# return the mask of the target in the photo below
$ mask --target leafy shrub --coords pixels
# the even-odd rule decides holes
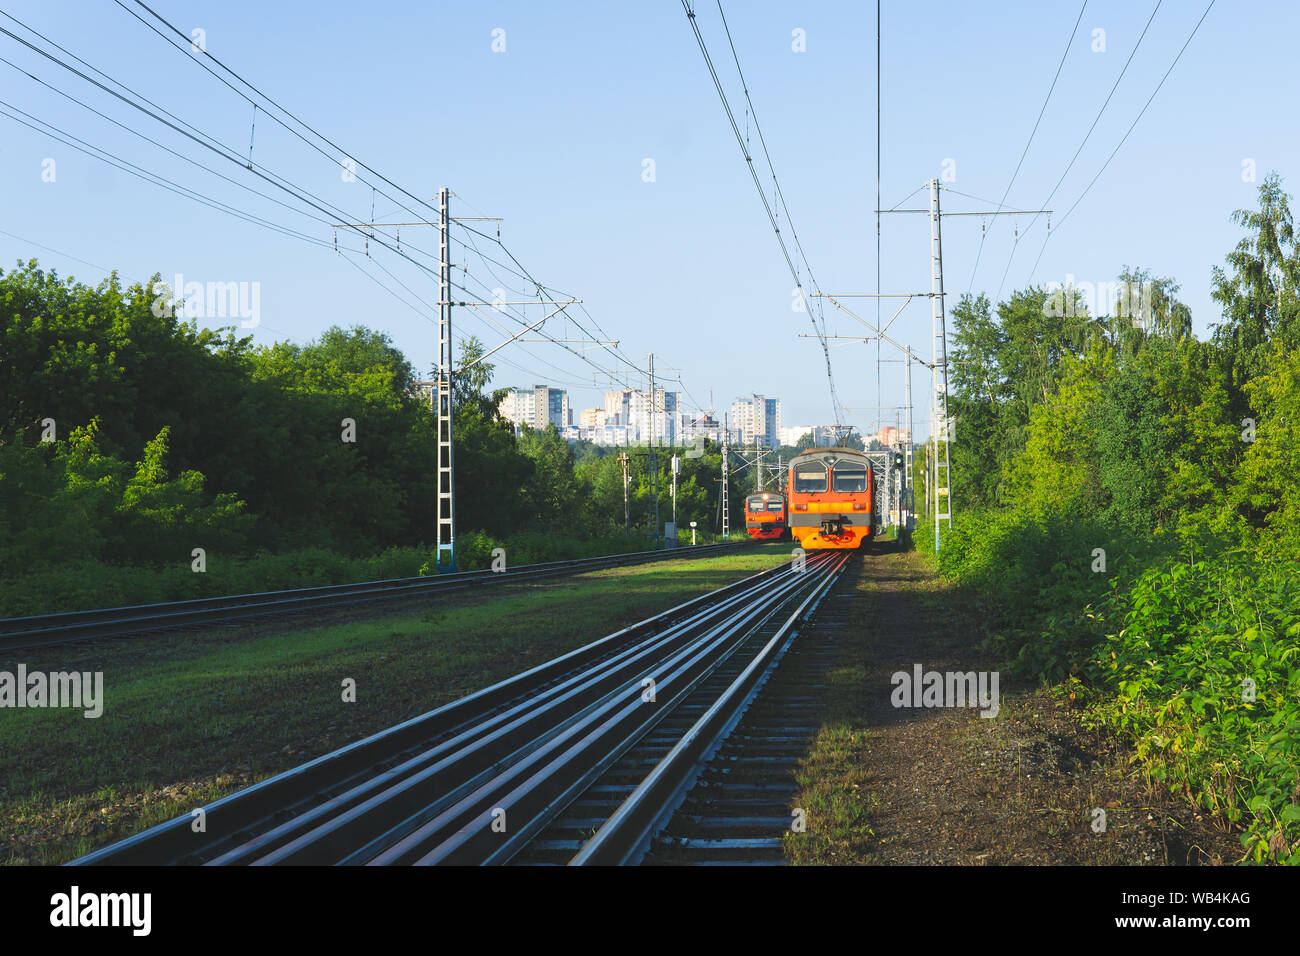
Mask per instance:
[[[1207,811],[1244,826],[1243,844],[1255,862],[1273,858],[1300,865],[1300,658],[1300,563],[1267,561],[1251,553],[1228,551],[1200,561],[1172,560],[1143,572],[1121,601],[1122,626],[1099,647],[1094,664],[1118,697],[1100,711],[1105,721],[1131,737],[1147,775],[1185,793]]]
[[[1058,514],[1036,520],[1015,511],[967,512],[944,537],[936,562],[941,572],[972,588],[988,613],[989,645],[1014,671],[1051,681],[1081,677],[1100,692],[1090,717],[1128,739],[1147,777],[1186,795],[1209,813],[1243,828],[1243,844],[1252,860],[1300,861],[1300,562],[1265,555],[1233,539],[1175,541],[1113,536],[1087,517],[1073,520]],[[1093,546],[1106,548],[1107,574],[1091,572]],[[933,525],[918,528],[917,547],[933,554]]]

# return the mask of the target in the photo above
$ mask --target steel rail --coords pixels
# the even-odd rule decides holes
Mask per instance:
[[[223,596],[152,604],[0,619],[0,653],[94,638],[114,638],[167,629],[299,611],[319,609],[451,591],[492,582],[512,582],[626,566],[674,558],[699,557],[746,546],[746,542],[657,551],[639,552],[522,566],[502,572],[486,570]]]
[[[201,860],[206,851],[243,833],[248,837],[266,830],[265,820],[299,814],[322,802],[320,794],[349,790],[458,734],[471,733],[478,726],[480,736],[499,723],[498,716],[516,714],[565,686],[566,682],[658,636],[668,634],[722,602],[761,587],[788,567],[784,564],[747,577],[690,600],[507,679],[229,795],[204,808],[207,837],[196,841],[191,814],[181,815],[72,861],[72,865],[129,864],[154,864]]]
[[[751,585],[717,601],[641,641],[527,697],[512,706],[413,756],[403,763],[365,780],[211,861],[215,864],[330,863],[351,855],[357,846],[369,844],[391,831],[393,818],[424,820],[538,748],[555,735],[587,717],[660,660],[699,640],[699,632],[734,606],[751,602],[769,587],[769,574]]]
[[[639,682],[624,689],[623,696],[558,735],[482,787],[378,853],[363,861],[373,865],[501,863],[509,859],[632,746],[679,706],[682,701],[747,642],[756,627],[798,593],[840,567],[844,560],[822,559],[807,573],[780,578],[763,598],[735,614],[711,635],[707,644],[699,644],[655,668],[655,699],[646,702]],[[503,834],[490,825],[498,809],[511,821]]]
[[[569,865],[627,865],[637,863],[649,849],[656,830],[666,824],[689,791],[701,770],[730,734],[798,632],[798,626],[812,614],[836,581],[832,572],[811,592],[732,684],[695,723],[571,860]],[[848,561],[842,557],[835,570]]]

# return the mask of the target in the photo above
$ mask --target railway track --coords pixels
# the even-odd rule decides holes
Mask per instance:
[[[745,712],[782,655],[819,606],[852,557],[845,552],[811,555],[802,573],[789,564],[761,572],[664,612],[484,690],[330,754],[76,860],[73,864],[346,865],[636,862]]]
[[[852,591],[835,589],[824,600],[816,622],[790,648],[756,700],[722,746],[698,769],[693,783],[683,789],[682,801],[639,862],[643,865],[784,865],[783,834],[794,831],[797,794],[796,769],[822,724],[827,674],[839,658],[841,637],[852,625],[849,615],[856,602]]]
[[[121,638],[145,633],[263,616],[351,606],[365,603],[421,596],[498,583],[509,583],[633,565],[671,558],[714,556],[746,545],[740,543],[632,553],[521,566],[502,572],[484,570],[196,599],[184,601],[0,619],[0,653],[75,641]]]
[[[785,644],[780,658],[743,688],[748,697],[741,706],[712,705],[713,714],[702,718],[695,736],[678,742],[590,839],[584,841],[570,862],[575,864],[666,865],[784,865],[783,834],[793,831],[796,787],[794,773],[821,724],[825,675],[838,656],[840,634],[849,627],[853,593],[833,585],[820,592],[815,623],[783,636]],[[598,785],[589,796],[594,802],[605,792]],[[535,862],[549,862],[540,855],[547,849],[539,846]],[[617,777],[600,783],[617,787]]]

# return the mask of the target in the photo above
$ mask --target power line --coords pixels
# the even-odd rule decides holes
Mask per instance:
[[[819,288],[798,236],[774,167],[741,67],[720,0],[717,1],[718,10],[741,82],[749,113],[753,116],[755,129],[772,177],[775,190],[790,229],[793,240],[802,262],[809,275],[809,281],[815,288]]]
[[[1087,0],[1084,0],[1058,64],[1055,74],[1032,130],[1025,144],[1016,167],[1001,198],[996,205],[999,211],[1004,208],[1005,202],[1021,168],[1040,125],[1077,32],[1078,27],[1087,5]],[[972,289],[987,235],[986,231],[982,230],[976,258],[967,292],[968,296]]]
[[[557,298],[573,296],[569,293],[539,283],[498,236],[493,236],[465,223],[455,223],[471,235],[471,244],[476,254],[485,260],[496,264],[511,274],[533,285],[538,295],[549,294]],[[578,304],[580,309],[595,328],[597,334],[593,333],[574,316],[564,309],[566,317],[573,321],[582,333],[593,340],[610,339],[609,335],[582,302]],[[518,271],[483,253],[472,239],[475,235],[497,244],[508,258],[518,267]],[[640,391],[624,379],[619,378],[615,372],[601,367],[590,361],[584,353],[568,349],[613,381],[617,381],[629,390]],[[607,347],[605,351],[632,371],[641,374],[646,371],[619,349]],[[659,411],[657,400],[652,394],[648,401]],[[489,265],[488,270],[500,281],[494,270]],[[683,384],[683,390],[689,392]],[[467,248],[462,242],[462,248]]]
[[[1045,201],[1041,204],[1041,208],[1046,208],[1073,166],[1096,127],[1135,56],[1154,18],[1164,0],[1157,0],[1150,16],[1101,107],[1066,168],[1063,172]],[[1020,240],[1025,236],[1039,218],[1039,214],[1035,214],[1026,229],[1016,238],[994,300],[1000,299],[1000,295]]]
[[[0,57],[0,61],[42,86],[54,92],[129,133],[140,138],[179,159],[197,167],[227,182],[297,214],[302,215],[315,221],[327,224],[331,221],[305,211],[238,181],[194,159],[176,151],[138,130],[111,117],[61,89],[35,75],[4,57]]]
[[[0,235],[4,235],[23,243],[34,246],[79,263],[86,265],[107,276],[116,275],[116,270],[107,269],[101,266],[70,254],[19,235],[0,229]]]
[[[429,202],[420,198],[392,181],[368,165],[357,160],[350,154],[310,125],[255,86],[236,71],[204,49],[199,51],[208,59],[215,63],[224,71],[250,90],[264,101],[269,103],[300,126],[341,154],[344,158],[351,159],[358,165],[411,199],[430,210],[434,208]],[[177,27],[140,0],[136,0],[137,5],[149,12],[152,16],[179,37],[184,44],[190,39]],[[144,25],[163,38],[171,46],[184,54],[184,47],[165,37],[157,28],[150,24],[133,11],[126,7],[122,0],[115,0],[120,7]],[[234,92],[256,107],[258,103],[239,90],[228,81],[216,73],[201,60],[195,60],[203,68]],[[328,154],[317,145],[312,143],[282,120],[272,114],[268,114],[287,130],[328,158]],[[378,190],[388,198],[398,202],[399,207],[418,215],[416,211],[383,191]],[[502,247],[516,264],[523,268],[515,257]],[[539,334],[547,338],[552,338],[543,330],[539,330]],[[590,359],[583,357],[590,365]],[[536,284],[529,274],[528,278]],[[463,227],[464,223],[456,223]],[[187,55],[186,59],[193,59]],[[538,286],[539,290],[543,287]]]
[[[498,261],[487,256],[474,246],[476,254],[488,261],[494,262],[512,274],[525,280],[536,289],[539,297],[546,292],[557,297],[574,297],[569,294],[540,283],[529,273],[499,237],[493,237],[473,227],[468,226],[463,223],[455,223],[468,232],[496,243],[517,267],[520,271],[516,272]],[[622,361],[630,370],[641,371],[640,366],[618,350],[608,349],[610,354]],[[583,312],[605,339],[611,338],[594,318],[584,305],[580,303]],[[570,314],[566,310],[564,315],[574,321],[587,337],[597,338]]]
[[[228,205],[152,172],[63,131],[7,102],[0,99],[0,114],[34,131],[50,137],[77,151],[90,156],[169,191],[240,219],[272,230],[282,234],[328,248],[330,244],[322,240]],[[7,111],[13,111],[33,121],[29,122]]]
[[[1215,0],[1211,0],[1171,64],[1135,119],[1091,181],[1058,222],[1057,231],[1088,193],[1117,154],[1152,102],[1201,26],[1214,4]],[[1030,274],[1030,280],[1037,267],[1052,233],[1049,233],[1045,239]]]
[[[300,201],[322,212],[343,215],[342,211],[307,191],[295,187],[282,177],[274,176],[260,170],[257,165],[247,162],[214,139],[206,134],[195,135],[132,99],[106,86],[75,67],[4,28],[0,26],[0,33],[8,36],[24,46],[151,118],[221,157],[246,169],[265,181],[288,193]],[[140,95],[110,77],[110,81],[138,97]],[[374,234],[368,234],[353,224],[353,229],[369,238],[375,238]],[[197,131],[195,127],[178,119],[184,125]],[[392,250],[405,257],[400,251],[388,246]]]
[[[48,136],[76,150],[169,191],[245,221],[318,246],[333,248],[342,254],[363,255],[361,250],[345,246],[333,246],[325,241],[228,205],[189,187],[184,186],[79,138],[0,99],[0,107],[7,107],[34,122],[28,122],[0,108],[0,114],[33,130]],[[419,301],[420,296],[379,261],[367,256],[399,285]],[[409,304],[372,275],[360,270],[408,306]],[[469,295],[474,295],[462,285],[452,283]],[[198,164],[201,168],[220,176],[208,167]],[[556,370],[562,372],[557,366],[541,360]]]
[[[388,179],[344,150],[248,81],[241,75],[204,49],[199,49],[200,53],[261,98],[264,107],[268,103],[347,159],[351,159],[359,166],[432,212],[436,211],[430,202],[422,199]],[[169,21],[140,0],[135,2],[184,42],[179,46],[129,8],[120,0],[114,0],[122,9],[164,39],[171,46],[186,55],[186,59],[192,60],[238,95],[254,105],[258,104],[214,71],[201,59],[196,59],[185,53],[186,47],[193,48],[190,37]],[[331,160],[337,162],[317,145],[312,143],[278,117],[267,113],[287,130]],[[416,212],[395,198],[383,192],[386,198],[392,199],[409,212]]]
[[[250,161],[246,162],[232,149],[220,143],[212,137],[156,104],[151,100],[105,73],[75,54],[7,14],[3,14],[8,18],[43,41],[67,55],[121,90],[125,91],[127,95],[114,90],[61,59],[0,26],[0,32],[33,51],[55,63],[82,79],[203,147],[230,161],[238,163],[246,169],[280,189],[290,194],[293,198],[306,205],[339,218],[347,219],[346,228],[350,228],[369,239],[374,239],[378,245],[388,249],[429,275],[434,271],[431,267],[416,261],[398,247],[393,246],[384,240],[392,237],[375,228],[353,222],[351,217],[342,210],[306,189],[295,185],[288,180]],[[120,163],[126,171],[185,196],[264,227],[330,248],[330,243],[309,236],[252,214],[243,212],[188,188],[181,186],[112,154],[91,145],[80,140],[88,149],[97,151],[88,154],[114,165]],[[302,209],[298,209],[230,178],[207,166],[181,154],[133,128],[121,123],[61,90],[43,81],[14,64],[8,64],[21,71],[37,82],[75,102],[104,119],[140,137],[171,154],[221,178],[227,182],[248,190],[259,196],[294,212],[320,222],[330,222]],[[334,149],[342,151],[339,147],[275,102],[276,101],[265,99],[313,134],[326,142]],[[522,273],[538,290],[540,296],[545,288],[534,279],[497,237],[495,239],[509,258],[518,266]],[[616,374],[593,362],[590,357],[560,344],[578,357],[585,363],[601,372],[617,378]],[[258,95],[266,98],[264,94],[214,57],[209,57],[225,70]],[[204,64],[200,63],[204,69],[256,107],[257,103],[238,90]],[[328,155],[315,144],[310,142],[300,133],[292,129],[278,117],[268,113],[280,124],[324,155]],[[414,195],[363,164],[359,164],[403,194],[415,199]],[[125,10],[160,36],[173,48],[178,48],[174,43],[132,11],[123,6]],[[382,264],[375,263],[414,296],[414,291],[407,286]],[[412,245],[408,241],[407,248],[430,257],[431,253]],[[624,356],[617,355],[625,364],[634,369],[639,368]],[[159,17],[157,18],[179,35],[184,37],[175,27]],[[538,333],[553,342],[556,340],[543,330]],[[598,325],[584,306],[583,311],[593,323]],[[343,247],[344,251],[360,254],[360,250],[354,250]],[[152,110],[140,105],[136,100],[149,104]],[[156,17],[156,13],[143,4],[139,4]],[[401,207],[413,212],[408,205],[400,203]],[[159,114],[163,114],[176,122],[171,122]],[[417,199],[422,205],[429,206],[426,202]],[[557,367],[548,362],[547,364],[559,371]],[[384,193],[387,198],[394,198]],[[575,322],[582,329],[581,323]],[[36,118],[24,113],[32,119]],[[187,132],[183,127],[193,132]]]
[[[328,248],[334,248],[352,265],[395,298],[429,321],[434,321],[430,315],[412,304],[358,264],[352,257],[366,258],[385,273],[417,301],[423,303],[423,299],[379,260],[363,254],[361,250],[345,246],[334,247],[323,241],[226,205],[203,194],[169,180],[69,134],[65,140],[57,128],[1,100],[0,106],[11,108],[38,123],[56,131],[43,130],[0,109],[0,114],[57,140],[79,151],[172,192],[256,225],[260,225],[282,234]],[[109,275],[109,270],[18,236],[14,237],[81,262]],[[532,375],[536,374],[502,358],[502,364],[506,364]],[[564,375],[564,370],[541,358],[543,363]],[[456,282],[452,285],[469,295],[475,294]],[[564,383],[580,386],[584,383]],[[462,336],[459,344],[465,344]]]
[[[366,257],[357,250],[347,250],[348,254],[342,256],[347,262],[382,289],[417,315],[434,325],[438,322],[436,317],[400,295],[378,278],[366,270],[360,261],[368,261],[392,275],[379,261],[372,257]],[[500,364],[508,366],[523,374],[525,377],[534,376],[534,372],[504,358],[497,356],[492,365]],[[463,335],[458,335],[455,340],[463,349],[467,340]],[[420,297],[412,292],[418,302],[427,305]]]
[[[813,315],[797,268],[783,236],[775,213],[760,182],[752,157],[710,55],[689,0],[682,0],[689,24],[696,39],[713,82],[763,205],[799,294],[823,348],[834,413],[837,423],[841,421],[841,406],[835,388],[829,349],[826,343],[824,329]],[[760,130],[756,114],[732,42],[731,47],[747,102],[766,157],[779,200],[789,223],[790,218],[773,164]],[[800,256],[806,267],[807,261],[791,223],[791,232]],[[809,280],[815,289],[820,289],[809,267]],[[731,38],[723,15],[723,24],[730,44]],[[718,5],[721,14],[721,4],[719,0]]]

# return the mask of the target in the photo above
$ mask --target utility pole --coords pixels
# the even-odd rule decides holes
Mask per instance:
[[[442,571],[444,551],[448,560],[447,571],[456,571],[454,547],[455,529],[453,416],[454,410],[451,375],[453,366],[452,308],[450,279],[449,190],[443,186],[438,192],[439,268],[439,349],[435,394],[437,422],[436,553],[436,567]]]
[[[625,523],[625,534],[630,534],[629,480],[629,456],[625,451],[620,453],[617,460],[619,461],[622,467],[622,478],[624,497]]]
[[[940,528],[945,519],[952,530],[951,477],[949,450],[951,437],[948,410],[948,366],[946,352],[946,318],[944,298],[939,179],[930,179],[932,286],[931,291],[933,347],[933,360],[935,372],[933,403],[935,421],[935,548],[937,553],[941,545]]]
[[[867,343],[871,338],[888,343],[905,353],[908,365],[907,382],[909,418],[909,446],[906,450],[908,462],[911,456],[910,366],[913,359],[929,367],[934,375],[931,402],[931,441],[934,447],[932,455],[927,446],[926,513],[934,515],[936,551],[941,543],[940,527],[946,519],[950,530],[952,525],[951,474],[949,447],[953,431],[949,416],[946,335],[946,314],[944,302],[941,227],[942,216],[978,216],[983,218],[1001,215],[1050,214],[1053,210],[991,210],[941,213],[939,200],[940,182],[936,177],[926,182],[930,195],[929,208],[874,210],[877,215],[885,213],[927,213],[931,220],[931,265],[932,283],[930,292],[887,294],[879,292],[856,294],[860,297],[886,298],[897,297],[906,300],[890,320],[882,325],[878,318],[875,326],[842,305],[833,294],[819,293],[872,331],[871,337],[829,336],[839,338],[858,338]],[[932,344],[933,361],[927,362],[887,334],[893,322],[913,298],[928,296],[932,304]]]
[[[722,534],[724,541],[729,537],[729,493],[728,489],[729,479],[729,427],[728,414],[724,413],[723,447],[722,452],[721,478]]]
[[[931,450],[932,441],[927,441],[924,452],[926,457],[924,462],[926,482],[926,518],[929,519],[931,515],[931,510],[930,503],[932,497],[930,493],[933,483],[931,461],[932,457]]]
[[[756,492],[761,492],[764,490],[763,461],[763,457],[764,447],[759,443],[756,452],[757,456],[756,465],[756,481],[755,488]]]
[[[654,369],[654,355],[650,352],[648,363],[650,436],[649,441],[648,463],[650,480],[651,520],[651,538],[657,540],[661,529],[659,523],[657,465],[655,446],[656,416]]]
[[[681,464],[681,460],[680,456],[674,454],[671,459],[671,469],[672,483],[671,488],[672,510],[672,522],[675,536],[677,533],[676,505],[678,476],[680,472]]]
[[[914,505],[914,491],[912,487],[913,449],[912,387],[911,377],[912,361],[910,351],[906,359],[905,385],[905,400],[907,439],[905,445],[903,491],[904,506],[909,504]],[[911,508],[906,508],[905,513],[900,515],[905,530],[910,530],[910,522]],[[912,499],[907,498],[910,490]]]
[[[452,218],[449,213],[449,188],[443,187],[438,191],[439,271],[439,353],[431,397],[437,419],[436,481],[436,565],[439,571],[455,571],[455,481],[453,424],[454,418],[453,374],[462,374],[506,345],[535,330],[551,317],[581,300],[536,300],[481,302],[475,301],[453,301],[451,294],[450,223],[475,220],[501,221],[494,217]],[[458,370],[454,368],[452,322],[452,305],[475,308],[533,304],[552,305],[556,308]],[[372,227],[378,225],[431,225],[427,223],[370,223]],[[355,224],[334,224],[338,228]]]
[[[334,223],[335,237],[339,228],[360,230],[371,236],[375,227],[396,227],[398,245],[400,250],[400,227],[405,226],[436,226],[439,232],[439,355],[434,381],[429,383],[431,404],[437,418],[436,479],[435,518],[436,522],[436,567],[443,571],[443,554],[447,555],[447,570],[455,571],[454,544],[455,530],[454,475],[454,398],[452,390],[453,350],[451,307],[449,224],[452,220],[448,210],[449,190],[444,186],[438,192],[439,216],[437,223],[423,221],[379,223]],[[502,221],[496,217],[472,217],[489,221]],[[463,305],[476,305],[488,303],[459,303]]]

